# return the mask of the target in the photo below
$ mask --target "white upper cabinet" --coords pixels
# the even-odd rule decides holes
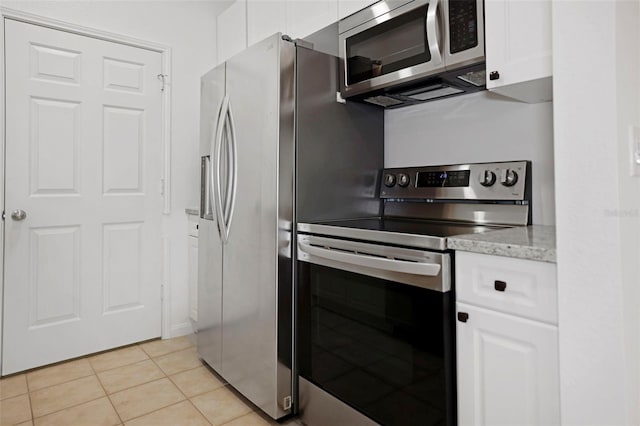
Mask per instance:
[[[272,1],[249,0],[247,4],[247,34],[249,46],[266,38],[277,32],[287,33],[286,20],[286,0]]]
[[[337,22],[338,18],[338,0],[286,0],[286,20],[287,34],[292,38],[303,38],[331,24]]]
[[[492,0],[485,2],[485,32],[487,79],[487,89],[497,93],[530,103],[544,102],[552,99],[552,68],[551,11],[551,0]]]
[[[342,19],[370,5],[377,2],[379,0],[338,0],[338,19]]]
[[[237,0],[228,8],[221,13],[217,19],[217,62],[221,63],[243,50],[247,47],[247,7],[246,0]]]

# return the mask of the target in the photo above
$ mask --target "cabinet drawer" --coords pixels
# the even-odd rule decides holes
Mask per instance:
[[[198,237],[198,228],[199,228],[198,224],[198,220],[196,216],[192,217],[194,218],[189,217],[188,224],[188,235],[194,237]]]
[[[531,319],[557,324],[557,297],[556,268],[555,264],[481,254],[462,252],[457,251],[456,256],[456,300]]]

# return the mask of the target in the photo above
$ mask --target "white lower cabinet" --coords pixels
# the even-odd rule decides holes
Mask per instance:
[[[462,426],[560,425],[558,338],[558,328],[555,322],[556,315],[539,315],[553,319],[547,322],[532,320],[533,314],[529,310],[524,317],[512,311],[513,305],[501,310],[496,300],[504,299],[508,302],[514,299],[533,300],[523,292],[523,288],[531,288],[531,281],[541,283],[534,292],[540,292],[540,288],[551,285],[555,288],[555,275],[550,276],[548,270],[550,266],[555,272],[555,265],[539,262],[468,253],[456,252],[456,290],[463,294],[471,294],[469,290],[478,287],[481,282],[471,277],[491,277],[496,298],[478,297],[471,303],[457,299],[456,303],[458,424]],[[540,302],[540,309],[547,313],[549,309],[546,303],[556,303],[554,297],[534,299]],[[522,275],[529,280],[523,283],[512,273],[519,264],[526,273]],[[532,279],[532,274],[538,267],[540,279]],[[477,270],[484,271],[480,276]]]
[[[189,295],[188,299],[189,307],[189,316],[194,327],[198,319],[198,294],[197,290],[198,268],[198,216],[192,215],[188,215],[188,287]]]

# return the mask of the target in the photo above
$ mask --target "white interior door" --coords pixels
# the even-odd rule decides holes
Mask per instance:
[[[7,374],[159,336],[161,332],[161,222],[162,202],[160,190],[162,159],[161,136],[161,85],[157,78],[161,71],[161,53],[7,19],[5,30],[6,126],[5,273],[2,374]],[[14,210],[27,212],[23,221],[12,217]]]

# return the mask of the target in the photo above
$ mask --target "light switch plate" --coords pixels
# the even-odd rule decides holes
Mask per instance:
[[[635,126],[633,125],[629,127],[630,165],[630,172],[631,176],[640,176],[640,126]]]

